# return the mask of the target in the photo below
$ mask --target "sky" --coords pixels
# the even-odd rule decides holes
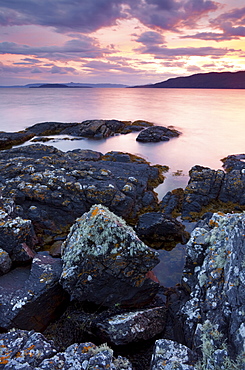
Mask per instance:
[[[163,81],[169,78],[200,73],[245,70],[245,0],[76,0],[0,0],[0,85],[19,85],[38,82],[45,83],[64,83],[69,82],[92,83],[114,83],[130,85],[139,85]]]

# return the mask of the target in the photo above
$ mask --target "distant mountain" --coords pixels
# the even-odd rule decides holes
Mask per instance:
[[[71,85],[73,86],[66,84],[68,85],[64,84],[60,84],[56,83],[58,84],[45,84],[38,86],[29,86],[29,88],[91,88],[91,86],[75,86]]]
[[[22,85],[4,86],[0,86],[0,88],[40,88],[38,87],[44,88],[42,87],[51,88],[67,88],[65,87],[80,88],[88,88],[92,87],[97,88],[123,88],[127,87],[127,85],[119,84],[101,83],[97,84],[75,83],[71,82],[69,83],[54,83],[56,84],[48,83],[37,83]]]
[[[245,71],[239,71],[237,72],[220,72],[202,73],[191,75],[192,76],[172,78],[165,81],[149,85],[139,86],[134,87],[147,88],[196,88],[219,89],[245,89]]]

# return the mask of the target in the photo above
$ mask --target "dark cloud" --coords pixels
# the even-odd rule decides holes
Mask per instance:
[[[236,39],[240,39],[241,37],[245,37],[245,7],[241,8],[235,8],[228,12],[222,14],[215,18],[210,21],[210,26],[215,29],[219,29],[219,32],[202,32],[190,35],[184,36],[181,38],[189,38],[205,40],[226,41]]]
[[[118,71],[125,73],[135,73],[136,71],[136,69],[135,69],[124,62],[125,63],[114,63],[99,61],[93,61],[83,64],[83,67],[90,70],[97,71],[102,72],[100,71],[105,71],[109,72]]]
[[[156,59],[159,58],[159,59],[166,58],[166,59],[171,58],[175,58],[187,56],[187,57],[192,56],[202,56],[221,57],[230,53],[239,52],[241,50],[229,49],[225,48],[203,47],[190,47],[174,48],[160,47],[156,45],[151,46],[144,46],[140,48],[134,50],[143,54],[152,54]]]
[[[78,73],[74,68],[68,67],[63,67],[55,66],[55,65],[50,69],[50,73],[53,74],[78,74]]]
[[[150,31],[149,31],[141,34],[135,41],[142,43],[145,45],[151,45],[164,44],[165,42],[164,37],[160,34],[156,32]]]
[[[115,20],[126,16],[123,11],[122,5],[125,1],[121,0],[85,0],[81,1],[77,0],[68,0],[70,1],[58,0],[53,1],[47,0],[26,0],[22,1],[18,0],[1,0],[0,7],[0,24],[5,26],[8,25],[27,25],[34,24],[44,26],[49,26],[53,27],[60,32],[69,32],[73,30],[81,32],[91,32],[105,26],[110,26],[115,24]]]
[[[57,45],[39,47],[35,47],[27,45],[19,44],[12,42],[4,42],[0,43],[0,54],[30,55],[39,57],[40,58],[47,58],[51,60],[80,60],[83,58],[97,58],[101,57],[105,54],[112,52],[107,49],[101,49],[96,40],[92,38],[84,35],[82,39],[73,39],[68,41],[62,46],[55,46]]]
[[[144,24],[152,28],[168,29],[177,31],[179,27],[188,26],[192,25],[203,16],[212,11],[216,10],[218,6],[216,2],[211,0],[85,0],[81,1],[77,0],[68,0],[70,1],[58,0],[53,1],[47,0],[1,0],[0,7],[0,25],[4,26],[23,25],[37,25],[53,27],[59,32],[77,32],[88,33],[99,29],[103,27],[115,25],[118,19],[130,18],[135,17]]]
[[[199,19],[211,12],[217,10],[219,5],[215,1],[209,0],[184,0],[180,1],[170,0],[166,2],[162,0],[144,0],[140,1],[136,1],[134,7],[131,3],[131,14],[141,21],[142,23],[151,28],[158,28],[164,30],[178,31],[184,27],[193,27]]]

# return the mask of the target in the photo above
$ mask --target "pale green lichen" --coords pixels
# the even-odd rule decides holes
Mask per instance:
[[[202,332],[201,337],[201,345],[202,359],[194,366],[198,370],[240,370],[244,368],[245,364],[245,359],[244,354],[242,354],[236,358],[236,360],[231,359],[228,354],[227,344],[223,340],[223,334],[219,332],[215,326],[207,319],[201,327]],[[222,363],[217,363],[217,354],[222,355]]]
[[[119,256],[133,256],[139,253],[143,253],[147,255],[153,255],[157,256],[157,252],[152,252],[137,236],[132,227],[128,226],[124,220],[107,209],[106,207],[99,204],[92,207],[89,212],[82,215],[71,228],[68,236],[62,247],[62,258],[67,267],[71,266],[87,255],[100,256],[104,256],[108,254],[114,255],[115,259]]]

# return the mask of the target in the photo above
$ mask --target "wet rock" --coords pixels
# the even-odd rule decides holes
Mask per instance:
[[[12,263],[11,259],[10,258],[8,253],[1,248],[0,249],[0,275],[6,274],[6,273],[10,271]]]
[[[16,148],[0,152],[0,188],[3,197],[12,199],[20,209],[19,216],[27,218],[32,221],[40,244],[51,244],[56,234],[64,234],[79,216],[90,209],[91,205],[99,203],[103,204],[115,213],[127,219],[135,219],[139,213],[143,211],[145,202],[143,198],[146,192],[153,195],[151,206],[153,210],[157,205],[157,200],[152,189],[164,180],[159,168],[150,165],[142,158],[125,153],[115,152],[102,156],[99,152],[76,150],[65,153],[53,147],[37,144],[28,146]],[[20,240],[30,246],[28,240]],[[0,245],[4,250],[4,245]]]
[[[232,358],[243,353],[245,346],[245,328],[244,324],[245,300],[245,274],[244,270],[245,252],[245,241],[244,237],[245,231],[245,214],[229,214],[215,213],[208,222],[205,227],[197,227],[192,233],[186,249],[187,255],[186,265],[184,269],[183,280],[183,284],[190,292],[189,300],[184,304],[180,312],[183,318],[186,342],[188,346],[193,347],[197,349],[201,347],[205,356],[204,349],[208,341],[211,342],[213,350],[209,353],[210,359],[216,350],[224,349],[223,345],[226,341],[228,355]],[[230,359],[226,355],[226,360]]]
[[[114,345],[124,345],[129,343],[134,342],[151,339],[152,338],[163,331],[165,326],[166,321],[166,317],[167,311],[165,307],[155,307],[157,308],[148,309],[120,314],[115,316],[110,317],[102,322],[96,323],[96,327],[97,329],[96,334],[105,341]]]
[[[45,254],[38,253],[35,257],[32,262],[31,268],[27,267],[19,267],[0,277],[0,327],[3,329],[9,329],[15,327],[30,330],[43,330],[51,320],[55,318],[55,311],[67,297],[65,293],[59,284],[59,278],[62,270],[61,261]]]
[[[191,351],[188,347],[173,341],[165,339],[160,339],[156,341],[154,351],[152,357],[151,363],[150,370],[172,370],[176,369],[181,370],[193,370],[197,369],[195,366],[195,362],[197,361],[197,357],[195,353]]]
[[[33,331],[18,330],[14,330],[7,333],[0,334],[0,354],[1,352],[0,361],[0,368],[8,370],[20,369],[24,369],[28,370],[34,369],[46,358],[52,357],[57,351],[53,344],[46,340],[44,336],[40,333],[37,333]]]
[[[0,132],[0,149],[4,149],[12,147],[14,145],[19,145],[29,140],[34,137],[34,134],[28,132],[22,131],[18,132]]]
[[[140,133],[137,137],[136,140],[140,142],[154,142],[167,141],[171,138],[180,136],[180,132],[174,129],[167,128],[162,126],[153,126],[155,127],[150,127],[143,130]]]
[[[117,304],[128,306],[139,306],[144,304],[152,299],[156,293],[159,285],[146,277],[147,272],[153,268],[159,261],[157,257],[157,252],[154,252],[141,242],[131,227],[127,226],[125,222],[107,209],[107,208],[100,205],[94,205],[88,213],[83,214],[72,227],[68,236],[63,246],[62,258],[63,262],[63,270],[60,281],[66,291],[68,291],[72,298],[81,302],[86,301],[94,302],[99,305],[110,306]]]
[[[162,248],[166,248],[171,245],[174,246],[179,242],[185,243],[188,239],[189,235],[185,230],[185,228],[180,222],[175,219],[160,212],[148,212],[140,216],[138,222],[136,226],[136,232],[139,237],[147,244],[155,247]]]

